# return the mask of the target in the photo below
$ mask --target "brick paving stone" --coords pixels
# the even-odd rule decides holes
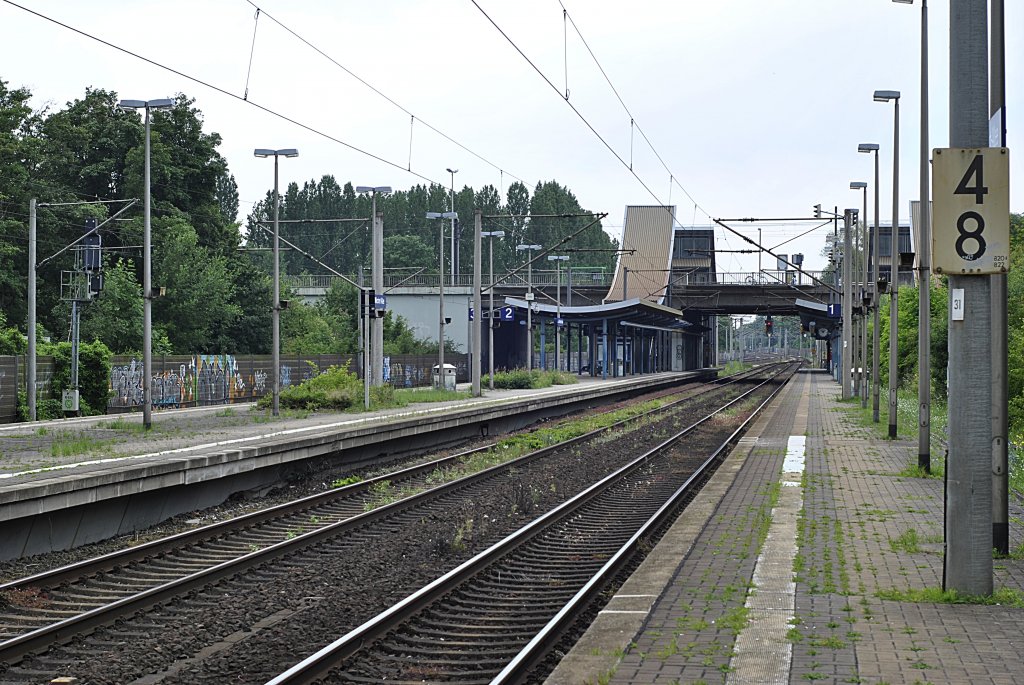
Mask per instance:
[[[748,533],[766,507],[773,482],[777,482],[800,397],[807,401],[806,464],[794,575],[797,580],[789,683],[933,684],[1024,684],[1024,609],[1001,606],[932,604],[881,599],[877,592],[940,588],[943,569],[943,480],[902,475],[917,462],[917,438],[885,439],[886,421],[868,426],[858,424],[859,402],[840,402],[838,386],[827,375],[796,376],[775,407],[753,426],[758,441],[737,474],[736,479],[659,599],[631,649],[626,652],[611,683],[727,683],[735,635],[718,627],[718,621],[743,603],[756,560],[759,540]],[[995,562],[995,587],[1024,591],[1024,560],[1000,559]],[[1011,549],[1024,544],[1021,507],[1015,502],[1011,509]]]

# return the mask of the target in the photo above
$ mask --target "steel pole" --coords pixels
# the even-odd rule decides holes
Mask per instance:
[[[890,289],[889,370],[888,388],[889,392],[889,411],[888,434],[891,440],[897,438],[897,389],[899,384],[898,371],[898,299],[899,277],[899,221],[898,217],[899,199],[899,101],[897,97],[894,101],[894,127],[892,221],[891,238],[890,273],[892,282]]]
[[[147,103],[145,110],[144,190],[144,252],[143,291],[144,305],[143,338],[143,423],[146,430],[152,428],[152,288],[151,275],[152,271],[151,242],[151,153],[150,130],[150,109]]]
[[[872,253],[871,258],[873,269],[873,282],[871,286],[873,318],[872,353],[872,417],[874,423],[880,423],[880,299],[878,288],[880,273],[879,255],[880,245],[880,232],[879,228],[880,212],[879,184],[880,180],[879,161],[879,151],[874,149],[874,170],[875,174],[874,197],[874,226],[872,238]]]
[[[862,258],[863,262],[861,299],[861,308],[862,312],[861,323],[862,332],[861,337],[861,358],[862,362],[861,385],[861,406],[863,410],[867,408],[869,389],[868,373],[865,371],[868,364],[868,334],[867,327],[869,306],[865,303],[866,297],[870,291],[868,283],[869,277],[869,261],[870,257],[869,236],[867,218],[867,190],[866,186],[863,190],[861,233]]]
[[[489,389],[494,391],[494,289],[493,266],[493,236],[489,236],[489,315],[488,319],[489,337]]]
[[[31,198],[29,208],[28,283],[27,370],[27,383],[26,392],[30,421],[35,421],[37,417],[37,405],[36,378],[37,374],[36,359],[36,291],[37,229],[37,199]]]
[[[851,313],[852,301],[851,275],[852,271],[852,230],[851,219],[852,213],[848,210],[844,216],[843,266],[842,271],[842,344],[841,377],[841,399],[846,400],[851,398],[851,380],[852,373],[851,360],[853,348],[852,342],[852,317]],[[772,339],[769,335],[769,347]]]
[[[438,363],[438,385],[439,389],[445,389],[444,374],[445,319],[444,299],[444,223],[443,220],[439,222],[440,229],[439,250],[439,340]]]
[[[968,595],[990,595],[993,589],[992,524],[992,424],[990,414],[993,399],[991,345],[992,335],[990,277],[952,274],[949,279],[950,292],[963,289],[964,320],[952,320],[952,309],[948,310],[949,386],[949,450],[946,468],[945,509],[946,552],[944,556],[943,588]],[[954,148],[979,148],[988,146],[988,9],[986,0],[950,0],[950,146]]]
[[[472,347],[472,395],[478,397],[482,395],[481,386],[481,334],[480,327],[481,297],[481,254],[482,210],[475,210],[474,215],[473,290],[473,306],[476,320],[470,322]],[[491,384],[493,389],[493,371]]]
[[[526,367],[528,371],[532,370],[533,341],[532,322],[532,316],[533,298],[527,298],[527,329],[526,333],[527,345],[527,363]],[[528,250],[528,291],[532,296],[532,250]]]
[[[383,294],[384,289],[383,272],[383,216],[376,213],[376,190],[372,194],[372,276],[371,280],[374,293],[379,296]],[[375,386],[383,385],[383,354],[384,322],[383,317],[372,317],[370,321],[371,331],[372,381]],[[369,306],[374,307],[376,302],[368,302]]]
[[[280,285],[279,246],[279,209],[280,205],[279,186],[279,157],[275,152],[274,157],[274,212],[273,235],[273,292],[272,315],[272,363],[273,367],[272,388],[272,416],[279,416],[280,386]]]
[[[921,94],[920,149],[920,191],[918,263],[918,286],[919,290],[918,383],[919,407],[918,464],[926,473],[930,473],[930,391],[931,373],[930,350],[930,252],[931,248],[929,142],[928,20],[927,0],[922,1],[921,53]]]
[[[991,276],[993,333],[992,338],[993,380],[992,415],[993,529],[993,547],[1002,554],[1009,554],[1008,428],[1007,277],[1004,273]],[[990,117],[999,115],[997,140],[990,140],[990,145],[1005,146],[1005,113],[1001,111],[1005,106],[1005,78],[1004,15],[1003,0],[991,0],[991,56]]]

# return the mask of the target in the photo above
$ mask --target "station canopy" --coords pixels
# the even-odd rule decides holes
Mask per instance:
[[[685,319],[682,311],[641,299],[635,298],[623,301],[591,306],[565,306],[559,307],[553,304],[531,303],[521,298],[506,297],[504,301],[505,307],[513,307],[516,311],[516,319],[525,319],[527,308],[532,309],[533,315],[554,320],[559,317],[567,324],[598,324],[607,321],[610,328],[616,324],[629,327],[693,334],[699,334],[704,331],[705,327]]]

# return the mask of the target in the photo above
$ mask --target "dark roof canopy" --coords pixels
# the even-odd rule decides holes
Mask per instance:
[[[505,297],[505,305],[513,307],[525,314],[527,307],[531,308],[534,315],[553,319],[560,315],[562,319],[570,323],[598,323],[607,320],[610,325],[616,324],[676,332],[697,333],[704,327],[684,319],[683,311],[637,298],[602,305],[563,307],[535,302],[531,303],[519,298]]]

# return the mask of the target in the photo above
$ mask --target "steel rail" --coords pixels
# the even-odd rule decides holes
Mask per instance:
[[[652,459],[656,455],[724,410],[745,399],[764,385],[775,380],[778,374],[773,374],[770,378],[741,394],[591,486],[430,583],[270,680],[265,685],[296,685],[315,682],[326,675],[344,660],[425,608],[432,602],[543,532],[548,528],[569,516]],[[708,469],[709,459],[701,470]]]
[[[0,663],[15,663],[25,656],[138,611],[264,563],[296,553],[305,547],[439,497],[489,477],[503,469],[513,468],[543,457],[553,451],[592,439],[600,434],[642,419],[653,414],[667,411],[692,398],[684,397],[657,408],[540,449],[512,460],[416,494],[404,499],[322,527],[119,599],[106,605],[28,632],[0,643]],[[262,511],[231,519],[125,550],[39,574],[0,586],[0,590],[41,586],[53,587],[76,578],[101,572],[162,553],[160,546],[170,541],[178,545],[211,540],[234,528],[248,529],[260,522],[277,519],[296,510],[308,511],[310,502],[340,497],[342,489],[314,495]],[[400,474],[428,472],[472,454],[490,449],[497,443],[488,445],[396,472]],[[394,473],[352,485],[355,490],[368,489],[375,483],[394,478]],[[743,377],[729,377],[723,385],[744,381]]]

